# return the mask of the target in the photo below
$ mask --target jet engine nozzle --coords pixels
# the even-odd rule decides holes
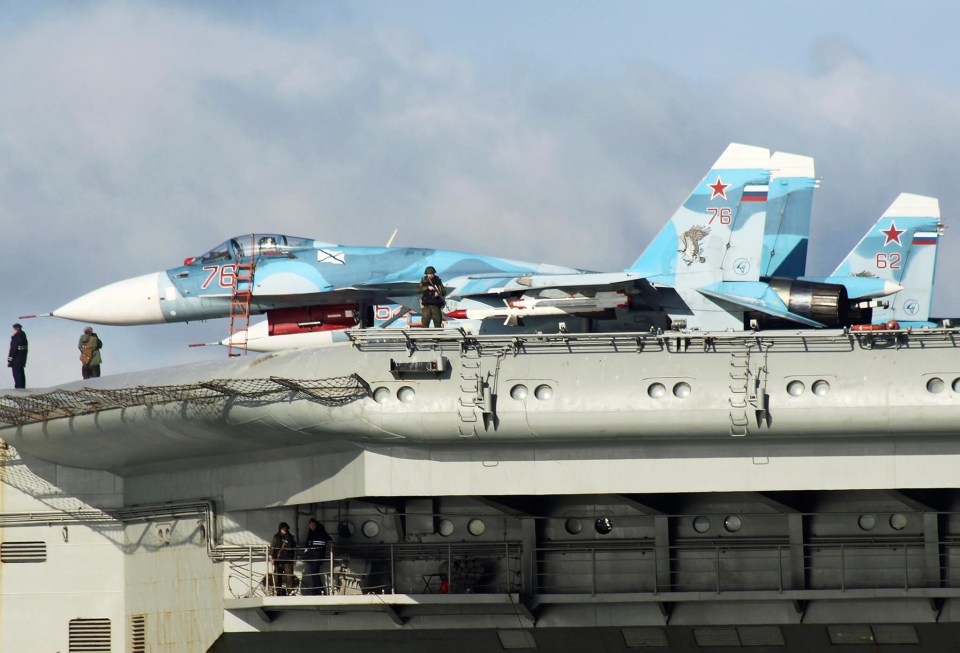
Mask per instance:
[[[845,287],[838,284],[820,283],[774,278],[768,281],[790,312],[813,319],[829,327],[847,326],[851,322],[848,314],[849,303]]]

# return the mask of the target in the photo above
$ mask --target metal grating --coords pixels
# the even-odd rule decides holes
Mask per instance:
[[[695,628],[693,632],[696,642],[699,647],[739,647],[741,644],[736,628],[730,627],[718,627],[716,628]]]
[[[500,639],[503,649],[536,649],[537,647],[532,633],[526,630],[498,630],[497,633]]]
[[[872,626],[873,635],[877,644],[913,644],[915,645],[920,643],[917,631],[915,627],[911,625],[899,624],[889,624],[885,625],[876,625]]]
[[[636,628],[622,629],[622,633],[624,640],[624,645],[628,648],[636,648],[669,647],[669,640],[665,629],[656,627],[646,627],[642,628]]]
[[[873,634],[870,627],[866,625],[843,625],[839,626],[828,626],[827,629],[829,638],[832,644],[839,645],[845,645],[870,644],[874,643]]]
[[[742,646],[786,646],[782,632],[778,626],[742,626],[737,629]]]
[[[0,543],[0,562],[5,563],[41,563],[46,561],[47,557],[46,544],[41,541],[9,541]]]
[[[69,634],[68,653],[111,653],[111,627],[109,619],[101,618],[76,618],[69,621]]]
[[[146,615],[130,615],[130,653],[146,653]]]
[[[175,402],[198,403],[229,400],[240,401],[246,400],[269,401],[289,400],[291,395],[308,399],[329,407],[341,406],[370,395],[369,385],[357,374],[321,379],[289,379],[278,377],[242,379],[212,379],[208,381],[181,385],[144,386],[116,389],[84,388],[80,390],[56,390],[48,393],[32,395],[0,395],[0,423],[17,426],[59,418],[95,413],[105,410],[142,406],[152,406]]]

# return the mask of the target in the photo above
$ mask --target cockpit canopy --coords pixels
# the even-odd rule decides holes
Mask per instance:
[[[230,239],[213,248],[199,257],[189,257],[184,261],[184,265],[217,263],[235,260],[251,256],[263,256],[290,255],[291,250],[300,249],[309,245],[313,240],[305,238],[263,233],[264,234],[247,234]]]

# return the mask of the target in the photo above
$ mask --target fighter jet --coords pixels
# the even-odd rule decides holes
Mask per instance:
[[[250,295],[249,314],[266,313],[273,324],[335,323],[337,314],[346,322],[361,323],[365,308],[379,303],[397,303],[415,309],[417,300],[415,287],[427,266],[433,266],[444,279],[453,299],[487,295],[499,299],[508,284],[516,284],[522,293],[527,279],[574,278],[586,272],[578,269],[453,251],[411,248],[353,247],[277,234],[255,234],[230,239],[199,256],[187,258],[182,266],[121,281],[96,290],[55,309],[53,316],[101,324],[130,325],[199,320],[229,316],[238,288],[246,284]],[[676,214],[649,252],[650,264],[662,262],[660,268],[649,267],[650,274],[634,270],[608,275],[593,273],[589,281],[631,286],[632,291],[655,295],[654,286],[676,285],[680,290],[731,274],[743,279],[757,274],[770,153],[766,149],[732,144],[711,169],[711,186],[698,189]],[[591,293],[577,297],[583,311],[594,301],[598,310],[604,310]],[[702,302],[689,310],[704,309],[724,312]],[[548,308],[538,297],[536,309]]]
[[[428,266],[434,267],[443,279],[468,274],[475,278],[549,274],[575,274],[579,269],[445,250],[414,248],[354,247],[277,234],[254,234],[232,238],[201,255],[187,258],[182,266],[113,283],[82,296],[53,311],[53,316],[74,320],[113,325],[137,325],[192,321],[229,316],[238,288],[250,283],[250,314],[271,313],[280,322],[356,323],[359,307],[416,295],[416,286]]]
[[[842,322],[846,300],[835,284],[806,280],[775,288],[761,271],[786,269],[805,258],[810,202],[801,198],[814,187],[812,159],[732,143],[632,267],[618,273],[593,273],[577,269],[431,249],[351,247],[275,234],[262,234],[233,238],[174,269],[130,279],[98,289],[55,310],[53,316],[106,324],[145,324],[226,317],[242,280],[250,287],[250,314],[267,312],[266,335],[274,337],[373,325],[372,306],[395,302],[415,311],[417,299],[414,288],[427,264],[436,267],[451,289],[449,318],[506,317],[508,324],[529,316],[587,315],[601,317],[625,310],[635,328],[640,314],[648,316],[649,327],[712,330],[741,329],[752,311],[813,326]],[[809,315],[810,308],[791,298],[811,296],[816,290],[832,292],[833,321]],[[861,277],[857,297],[889,295],[900,288],[886,279]],[[782,205],[774,231],[766,204]]]
[[[614,329],[626,324],[642,330],[649,327],[689,330],[739,330],[750,324],[832,327],[849,325],[863,301],[895,294],[902,289],[890,275],[847,275],[840,272],[827,278],[804,278],[812,193],[817,183],[811,158],[734,144],[725,152],[636,262],[622,273],[594,273],[516,278],[493,289],[493,280],[462,284],[452,297],[480,302],[480,306],[450,313],[451,317],[504,317],[515,320],[540,309],[580,314],[590,309],[588,299],[595,298],[594,311],[608,310],[611,290],[625,294],[630,310],[618,311]]]

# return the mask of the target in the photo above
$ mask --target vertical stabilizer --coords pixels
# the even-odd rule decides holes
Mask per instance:
[[[805,156],[780,152],[775,152],[771,157],[771,173],[766,213],[761,270],[761,277],[799,277],[805,274],[810,223],[814,190],[818,187],[813,158]]]
[[[875,278],[900,284],[914,245],[916,233],[939,232],[940,218],[939,201],[934,198],[917,195],[902,193],[832,273],[831,278],[851,277]],[[918,265],[917,270],[930,268],[929,275],[932,284],[932,265]],[[935,249],[924,255],[917,262],[925,261],[935,254]],[[926,244],[930,238],[919,240]]]
[[[726,277],[739,280],[755,280],[759,277],[764,213],[768,190],[770,155],[768,149],[738,144],[731,144],[629,270],[649,279],[676,287],[691,287]]]
[[[628,271],[636,273],[661,288],[660,302],[675,328],[718,330],[743,328],[743,307],[718,301],[698,289],[712,284],[757,282],[760,274],[766,205],[769,187],[770,154],[768,149],[731,143],[678,210]]]
[[[898,282],[903,289],[889,298],[889,307],[873,309],[873,323],[879,323],[894,320],[905,326],[926,324],[930,318],[938,247],[942,229],[938,199],[916,195],[902,194],[894,205],[900,202],[896,213],[908,215],[910,222],[897,226],[903,228],[920,222],[910,233],[910,245],[904,256],[902,269]]]

